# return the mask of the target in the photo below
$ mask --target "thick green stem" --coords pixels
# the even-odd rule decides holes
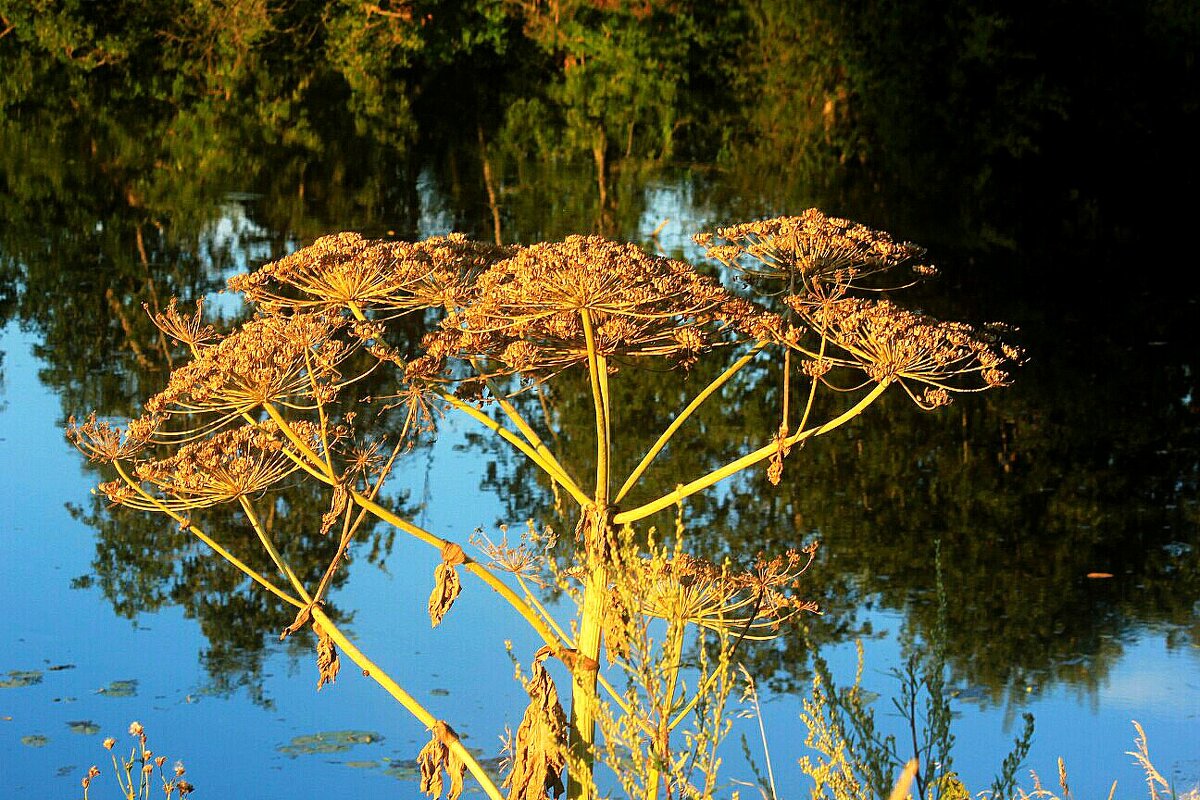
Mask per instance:
[[[588,353],[588,366],[595,416],[596,438],[596,480],[594,504],[584,508],[583,513],[588,517],[583,534],[588,573],[585,583],[578,638],[575,646],[582,656],[598,664],[603,621],[610,579],[604,542],[608,535],[609,518],[605,510],[609,501],[609,451],[606,374],[602,379],[600,371],[606,367],[597,352],[590,312],[585,308],[581,313]],[[594,795],[594,743],[597,712],[597,672],[592,670],[574,670],[572,677],[571,720],[569,746],[572,758],[568,784],[568,800],[590,800]]]
[[[363,654],[338,628],[319,606],[312,609],[314,618],[335,643],[366,675],[374,680],[427,728],[432,729],[439,720],[435,717],[406,692],[383,670]],[[491,800],[503,800],[502,794],[483,768],[469,751],[456,739],[448,745],[462,761]]]
[[[594,742],[598,700],[597,689],[597,671],[578,669],[572,672],[571,723],[569,741],[572,758],[568,784],[568,800],[590,800],[593,796]],[[605,603],[608,594],[609,569],[595,564],[586,582],[579,634],[576,643],[577,652],[598,663]],[[585,537],[594,534],[586,531]]]
[[[716,483],[768,458],[777,451],[778,444],[774,442],[738,459],[647,504],[616,514],[612,520],[613,524],[626,524],[645,518],[715,484]],[[888,379],[878,384],[855,405],[839,416],[815,428],[800,431],[782,441],[785,446],[791,446],[803,440],[826,433],[854,418],[879,397],[890,384]]]

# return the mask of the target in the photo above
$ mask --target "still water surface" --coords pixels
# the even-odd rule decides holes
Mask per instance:
[[[866,685],[888,725],[902,632],[928,637],[936,615],[933,540],[940,540],[947,588],[948,654],[958,716],[956,766],[970,787],[986,787],[1027,710],[1038,720],[1028,765],[1052,779],[1057,756],[1065,757],[1077,797],[1103,796],[1115,778],[1121,797],[1139,797],[1140,775],[1128,756],[1135,718],[1146,727],[1158,768],[1185,789],[1200,781],[1200,601],[1194,340],[1176,322],[1195,313],[1195,297],[1147,298],[1155,313],[1124,309],[1142,323],[1100,331],[1087,308],[1063,306],[993,278],[1015,254],[972,250],[969,235],[921,226],[919,209],[882,220],[876,205],[842,197],[828,211],[901,225],[899,237],[946,242],[934,260],[960,265],[920,300],[953,316],[1020,321],[1033,359],[1012,387],[993,397],[967,397],[931,418],[900,402],[885,403],[842,438],[808,448],[774,501],[756,478],[724,488],[696,512],[712,533],[697,546],[713,553],[751,553],[817,538],[824,543],[810,591],[827,611],[811,630],[843,684],[853,679],[855,638],[866,641]],[[255,191],[258,174],[163,205],[148,218],[134,202],[99,203],[61,182],[38,199],[49,212],[34,232],[10,229],[1,243],[15,310],[3,332],[3,406],[0,412],[0,643],[0,797],[74,796],[89,764],[104,762],[100,741],[141,720],[157,753],[184,760],[203,797],[417,795],[412,762],[426,735],[371,683],[349,672],[318,694],[310,650],[273,641],[284,615],[212,565],[203,550],[162,532],[160,522],[109,516],[87,493],[98,478],[61,437],[65,415],[90,410],[127,415],[164,375],[139,303],[209,295],[225,277],[336,229],[421,237],[458,229],[485,239],[496,233],[479,191],[464,193],[434,168],[396,169],[400,201],[320,213],[299,227],[287,223],[281,200]],[[334,599],[367,652],[490,758],[506,725],[516,727],[525,702],[503,644],[510,637],[518,654],[535,649],[506,611],[470,586],[442,627],[430,632],[424,610],[434,555],[401,542],[365,542]],[[565,166],[499,170],[505,239],[519,241],[595,229],[688,256],[691,232],[765,211],[798,211],[812,196],[746,197],[731,176],[669,171],[648,177],[608,211],[595,211],[586,163],[580,174]],[[395,484],[429,529],[466,533],[535,515],[542,491],[511,492],[523,475],[494,452],[478,450],[452,422],[432,449],[416,453]],[[805,654],[794,635],[749,653],[751,666],[772,689],[763,711],[781,797],[801,797],[807,789],[794,763],[804,750],[798,707],[807,685]],[[751,781],[736,747],[744,732],[761,762],[753,723],[742,720],[734,733],[724,776]],[[737,442],[744,409],[726,419],[728,442]],[[96,177],[104,166],[80,157],[78,175]],[[226,296],[213,298],[226,315],[238,312]],[[25,173],[9,159],[10,186]],[[114,787],[98,784],[93,796],[115,796]]]

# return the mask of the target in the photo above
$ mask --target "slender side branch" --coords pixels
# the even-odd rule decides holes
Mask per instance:
[[[438,720],[410,695],[406,692],[383,670],[363,654],[337,627],[318,605],[312,608],[313,617],[329,635],[340,649],[363,670],[364,675],[370,676],[426,727],[432,729]],[[457,739],[449,746],[467,767],[491,800],[503,800],[503,796],[474,756]]]
[[[624,524],[643,519],[688,497],[769,457],[777,451],[778,444],[772,443],[748,454],[647,504],[613,515],[613,524]],[[784,446],[791,446],[803,440],[826,433],[854,418],[879,397],[890,384],[891,380],[884,380],[878,384],[855,405],[839,416],[815,428],[800,431],[784,440]]]
[[[312,464],[320,468],[329,478],[337,480],[331,468],[325,462],[294,430],[272,402],[265,402],[261,405],[271,418],[279,425],[281,430],[285,435]]]
[[[547,460],[544,456],[515,434],[475,407],[447,393],[440,393],[439,396],[452,405],[491,430],[495,432],[529,458],[555,481],[565,488],[582,506],[590,503],[590,499],[569,476],[552,456]]]
[[[295,573],[283,559],[259,519],[249,499],[245,495],[237,497],[243,510],[272,561],[306,603],[311,603],[312,599]]]
[[[305,604],[282,590],[255,570],[247,565],[207,535],[183,515],[170,509],[160,502],[158,498],[146,492],[128,473],[118,460],[113,463],[123,480],[144,498],[154,504],[160,511],[174,520],[184,529],[194,535],[220,556],[254,581],[285,602],[297,608],[303,608]]]
[[[714,380],[685,407],[662,434],[629,476],[615,496],[613,502],[618,504],[633,487],[673,436],[684,423],[706,400],[756,356],[767,343],[761,342],[739,359]]]
[[[474,574],[505,599],[531,626],[546,643],[558,647],[562,646],[563,642],[540,617],[515,591],[483,565],[468,558],[462,567]],[[442,538],[402,518],[357,492],[351,491],[350,496],[356,504],[374,514],[378,517],[440,551],[449,541]]]

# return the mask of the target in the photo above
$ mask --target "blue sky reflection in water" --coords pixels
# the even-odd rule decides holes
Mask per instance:
[[[37,672],[41,680],[0,690],[0,796],[69,795],[91,763],[103,764],[102,737],[119,737],[135,718],[146,726],[155,752],[186,761],[189,778],[209,797],[319,797],[331,790],[352,797],[378,792],[416,796],[411,762],[425,734],[373,684],[346,669],[335,685],[316,693],[312,655],[285,652],[262,630],[267,648],[255,689],[212,690],[212,675],[197,658],[209,645],[197,622],[168,601],[158,612],[117,616],[97,585],[75,580],[94,572],[95,531],[68,512],[67,505],[84,506],[95,478],[62,438],[62,401],[38,379],[45,364],[31,354],[38,335],[9,326],[4,333],[4,406],[0,414],[0,496],[4,511],[0,551],[3,658],[0,681]],[[1124,752],[1132,747],[1132,718],[1145,725],[1158,768],[1185,788],[1200,779],[1200,653],[1175,625],[1133,623],[1097,633],[1109,654],[1099,678],[1088,679],[1090,655],[1079,654],[1078,681],[1009,675],[1002,691],[957,681],[956,767],[970,786],[985,787],[1019,727],[1021,710],[1036,715],[1039,730],[1027,765],[1052,780],[1058,755],[1066,759],[1077,797],[1106,795],[1110,780],[1120,780],[1119,796],[1140,796],[1141,776]],[[378,566],[360,557],[334,600],[353,617],[349,627],[376,661],[390,669],[414,695],[454,722],[470,746],[498,756],[498,734],[519,722],[525,696],[513,680],[503,641],[513,639],[518,656],[536,647],[504,607],[471,583],[441,628],[430,632],[424,609],[434,554],[400,541]],[[474,452],[452,421],[432,451],[413,454],[394,486],[425,506],[422,524],[463,538],[478,526],[489,530],[508,513],[496,492],[480,490],[495,454]],[[887,725],[895,681],[885,673],[900,662],[896,636],[906,620],[884,588],[892,576],[880,574],[880,588],[860,585],[854,623],[867,634],[865,688],[878,695],[877,712]],[[800,693],[769,694],[763,709],[781,797],[796,797],[806,790],[794,762],[804,749],[798,716]],[[705,221],[689,202],[691,189],[667,184],[651,189],[639,231],[644,236],[663,218]],[[234,250],[237,269],[256,248],[236,240],[260,235],[232,203],[211,230],[218,249]],[[741,720],[731,739],[724,777],[750,780],[737,751],[737,736],[745,732],[757,754],[756,728]],[[844,637],[826,650],[838,681],[848,685],[854,670],[853,648]],[[668,251],[684,247],[688,230],[672,224],[659,239]],[[443,232],[444,214],[422,213],[424,235]],[[1188,531],[1180,531],[1171,553],[1188,564]],[[109,796],[116,788],[97,782],[92,796]],[[1063,591],[1081,591],[1081,579]],[[837,569],[824,560],[816,570]]]

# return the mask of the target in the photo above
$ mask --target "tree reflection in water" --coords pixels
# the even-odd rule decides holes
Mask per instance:
[[[919,3],[886,26],[863,26],[868,10],[812,5],[807,23],[785,20],[765,1],[712,42],[706,69],[693,69],[699,50],[664,51],[663,79],[640,97],[588,93],[587,79],[645,72],[644,41],[631,34],[602,44],[588,38],[594,9],[576,9],[574,50],[557,48],[532,18],[523,34],[463,3],[460,23],[480,33],[470,54],[448,41],[428,42],[424,55],[382,58],[347,18],[329,34],[351,44],[336,63],[274,65],[283,77],[272,90],[262,63],[228,48],[229,63],[183,93],[137,78],[136,58],[94,74],[31,56],[39,45],[14,35],[0,39],[5,91],[0,137],[0,315],[38,333],[43,381],[59,394],[64,409],[95,408],[103,415],[131,416],[133,402],[159,388],[175,355],[140,309],[176,294],[186,303],[219,288],[228,273],[337,229],[413,238],[454,229],[485,240],[531,241],[590,231],[637,239],[662,222],[650,187],[678,187],[679,212],[704,221],[825,206],[926,243],[942,256],[945,278],[926,298],[944,317],[976,319],[975,302],[1000,318],[1021,320],[1032,360],[1017,391],[963,401],[933,416],[915,414],[895,397],[851,425],[851,435],[812,444],[784,474],[786,492],[765,492],[759,472],[692,501],[691,520],[710,529],[709,555],[750,555],[820,538],[823,560],[809,575],[828,612],[811,634],[819,641],[840,641],[861,632],[864,608],[899,608],[918,635],[934,626],[932,543],[940,539],[949,594],[947,655],[957,681],[984,688],[993,703],[1019,701],[1027,684],[1098,687],[1128,640],[1153,627],[1177,646],[1196,643],[1200,574],[1195,306],[1174,301],[1194,289],[1194,276],[1163,275],[1166,289],[1139,283],[1102,308],[1082,299],[1085,281],[1134,283],[1141,264],[1176,264],[1181,243],[1161,234],[1183,210],[1156,219],[1129,199],[1147,196],[1140,176],[1174,170],[1185,180],[1197,167],[1187,148],[1153,147],[1138,119],[1187,141],[1186,83],[1080,71],[1065,48],[1035,49],[1040,76],[1020,56],[1075,16],[1052,12],[1037,35],[959,4],[934,20]],[[98,530],[95,583],[123,616],[179,604],[210,637],[205,663],[217,688],[259,687],[265,632],[286,624],[272,604],[202,554],[183,533],[97,504],[75,512]],[[671,445],[700,465],[716,467],[767,425],[774,396],[761,404],[697,418]],[[617,385],[629,423],[661,428],[660,415],[710,379],[701,366],[691,375],[648,373]],[[496,452],[485,485],[507,500],[513,520],[545,513],[548,489]],[[1159,9],[1138,28],[1143,41],[1161,43],[1141,75],[1172,74],[1185,21]],[[804,667],[797,636],[753,650],[756,670],[788,686]],[[278,506],[275,525],[315,532],[321,504],[299,495]],[[548,399],[564,428],[591,423],[583,393],[563,389]],[[1102,118],[1104,138],[1074,152],[1064,106],[1081,127]],[[147,42],[100,38],[91,56],[138,53]],[[1133,107],[1110,103],[1104,85],[1151,87]],[[1100,179],[1079,166],[1094,152],[1118,153],[1112,173]],[[318,569],[333,544],[313,535],[297,562]],[[566,79],[548,66],[585,55],[598,70]],[[1115,43],[1120,21],[1091,20],[1095,41]],[[374,538],[358,554],[386,561],[390,542]],[[705,164],[672,167],[660,158],[669,152],[702,158]],[[651,472],[650,490],[671,487],[677,475]],[[718,82],[733,50],[743,59],[726,84]],[[459,105],[439,111],[431,98],[457,92]],[[169,68],[190,74],[183,41]],[[779,119],[801,101],[806,112],[790,127]],[[389,104],[397,76],[407,79],[403,101]],[[871,90],[889,62],[888,91]],[[714,24],[695,8],[693,32]],[[526,64],[525,71],[496,69],[506,58]],[[963,114],[972,123],[964,136],[953,123]],[[654,35],[680,35],[661,19]],[[641,454],[616,453],[627,469]],[[763,381],[766,367],[740,378]]]

